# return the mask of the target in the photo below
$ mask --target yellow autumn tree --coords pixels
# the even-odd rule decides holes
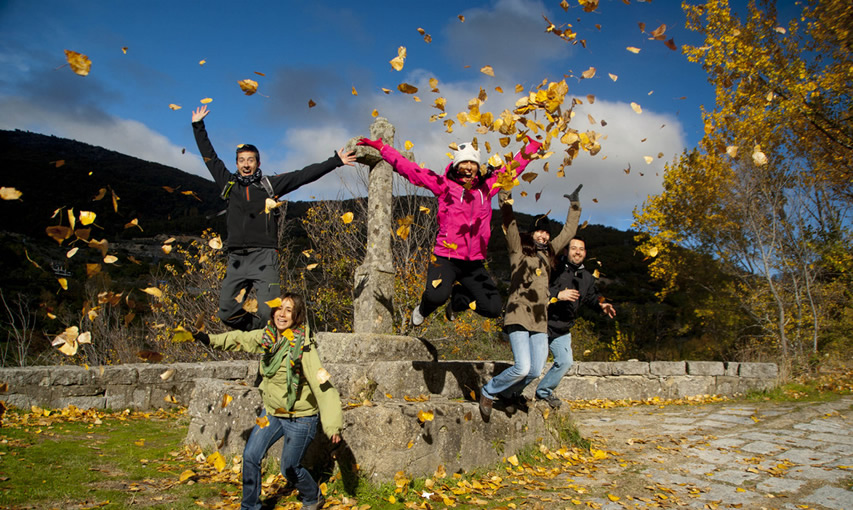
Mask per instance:
[[[838,318],[850,313],[850,291],[839,291],[838,280],[849,281],[852,267],[843,247],[850,246],[851,181],[850,176],[853,136],[849,120],[851,110],[849,85],[853,80],[850,52],[852,7],[843,1],[809,2],[799,16],[785,23],[778,19],[775,1],[751,2],[743,19],[734,13],[726,0],[713,0],[701,5],[685,5],[688,28],[704,35],[703,46],[684,48],[688,59],[701,64],[716,92],[715,108],[704,113],[705,135],[697,147],[686,152],[665,168],[663,193],[650,197],[635,214],[635,226],[640,230],[641,250],[653,259],[651,274],[666,281],[665,293],[679,287],[694,267],[682,248],[724,268],[735,282],[704,282],[719,297],[721,292],[739,305],[740,312],[751,326],[741,338],[772,351],[785,363],[800,361],[819,350],[823,332],[839,327]]]

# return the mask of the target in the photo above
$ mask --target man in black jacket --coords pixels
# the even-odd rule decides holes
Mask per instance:
[[[355,152],[344,153],[342,149],[324,162],[311,165],[297,171],[265,177],[260,168],[260,156],[257,148],[249,144],[239,145],[236,151],[237,172],[231,173],[217,156],[208,137],[203,120],[209,112],[205,105],[196,109],[192,115],[192,124],[197,145],[208,169],[227,202],[227,238],[228,260],[219,300],[219,318],[230,327],[242,330],[262,329],[270,317],[270,307],[265,303],[281,295],[278,250],[278,227],[272,212],[265,208],[267,199],[275,199],[304,185],[315,181],[341,165],[354,166]],[[255,315],[242,310],[242,300],[236,301],[242,292],[245,297],[254,285],[259,306]]]
[[[586,256],[585,242],[582,238],[576,237],[571,240],[567,250],[567,254],[560,257],[550,285],[550,293],[553,301],[548,308],[548,330],[549,346],[554,358],[553,365],[541,380],[535,392],[538,399],[547,401],[552,408],[558,409],[562,402],[553,392],[573,362],[571,344],[571,328],[578,315],[579,308],[581,304],[600,310],[610,318],[615,317],[616,311],[610,303],[605,303],[596,288],[594,276],[584,268],[583,263]]]

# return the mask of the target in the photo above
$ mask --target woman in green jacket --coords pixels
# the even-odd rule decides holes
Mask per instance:
[[[243,457],[243,487],[242,510],[260,510],[261,474],[260,464],[269,448],[279,439],[284,437],[280,470],[290,484],[297,489],[305,510],[316,510],[326,504],[317,484],[301,461],[317,430],[318,421],[322,423],[323,431],[333,444],[341,442],[342,408],[339,393],[328,379],[328,374],[320,363],[316,344],[309,334],[304,301],[299,294],[287,293],[280,297],[280,305],[272,308],[270,321],[264,329],[244,332],[235,331],[214,335],[196,334],[198,340],[215,348],[226,350],[240,350],[262,354],[260,369],[263,379],[259,387],[262,395],[264,409],[245,446]]]

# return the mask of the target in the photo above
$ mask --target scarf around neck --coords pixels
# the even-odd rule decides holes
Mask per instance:
[[[253,184],[259,182],[263,175],[261,169],[257,168],[255,172],[248,176],[244,176],[238,171],[234,173],[234,177],[236,181],[240,184],[244,186],[248,186]]]
[[[303,353],[303,346],[309,334],[308,325],[303,325],[293,329],[287,329],[280,335],[271,323],[265,327],[261,344],[265,350],[260,363],[263,376],[269,378],[273,376],[281,369],[286,370],[286,387],[287,391],[286,408],[290,412],[297,398],[301,379],[301,361]]]

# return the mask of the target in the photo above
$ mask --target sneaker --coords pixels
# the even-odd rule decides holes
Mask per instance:
[[[457,314],[452,308],[452,304],[448,303],[445,308],[445,316],[447,321],[452,322],[454,321],[457,315]]]
[[[550,406],[550,407],[554,409],[558,409],[562,406],[562,401],[552,393],[542,400],[546,401]]]
[[[322,509],[326,502],[324,498],[321,493],[318,501],[315,504],[305,505],[303,503],[302,510],[317,510]]]
[[[423,315],[421,314],[420,309],[420,301],[412,312],[411,322],[413,326],[419,326],[423,323],[425,319]]]
[[[493,405],[493,400],[485,396],[481,393],[478,404],[480,413],[482,418],[484,422],[489,422]]]

